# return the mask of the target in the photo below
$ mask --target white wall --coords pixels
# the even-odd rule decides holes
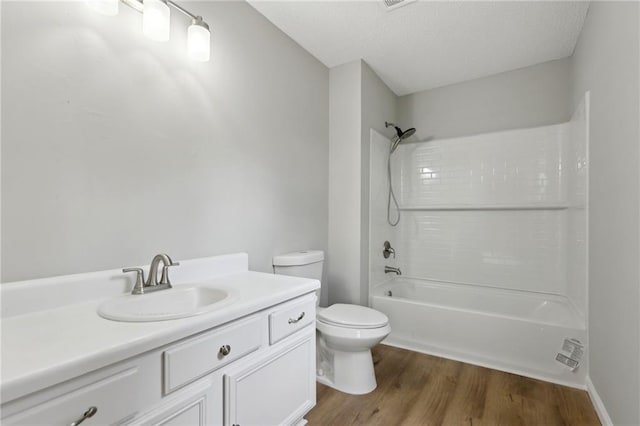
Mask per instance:
[[[329,247],[327,255],[328,303],[359,303],[360,299],[361,253],[361,129],[361,61],[355,61],[330,69],[330,138],[329,161]]]
[[[569,59],[562,59],[461,83],[442,87],[400,97],[398,103],[398,114],[401,127],[416,127],[416,139],[424,139],[428,137],[443,138],[462,136],[512,129],[540,126],[569,121],[573,109],[569,108]]]
[[[589,209],[589,307],[590,377],[614,425],[640,425],[640,239],[640,173],[638,168],[640,131],[638,122],[640,113],[639,88],[640,69],[639,64],[640,13],[638,2],[592,2],[571,62],[572,104],[577,105],[586,90],[591,90]]]
[[[188,7],[205,18],[212,28],[212,55],[210,63],[191,63],[186,57],[185,41],[188,21],[178,13],[172,13],[172,41],[162,44],[145,39],[141,32],[141,15],[122,4],[119,17],[106,17],[93,12],[82,2],[4,2],[2,6],[2,234],[3,282],[148,263],[156,252],[168,252],[175,260],[247,250],[252,270],[271,271],[272,254],[307,248],[327,248],[329,70],[244,2],[192,2]]]

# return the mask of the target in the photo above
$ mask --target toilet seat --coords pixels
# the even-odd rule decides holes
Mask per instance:
[[[316,329],[324,341],[329,342],[330,346],[335,350],[350,352],[364,351],[369,352],[370,348],[381,341],[389,334],[391,329],[389,324],[382,327],[365,329],[361,329],[355,328],[328,324],[321,321],[316,321]]]
[[[374,329],[383,327],[388,325],[388,319],[386,315],[380,312],[370,308],[362,306],[350,304],[334,304],[327,308],[318,311],[317,316],[317,321],[337,327],[342,327],[358,329]]]

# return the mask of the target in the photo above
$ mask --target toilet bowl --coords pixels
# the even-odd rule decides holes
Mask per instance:
[[[377,385],[371,352],[371,348],[382,341],[390,332],[389,320],[384,314],[371,308],[350,304],[335,304],[324,309],[317,306],[316,325],[316,339],[317,381],[340,391],[351,394],[365,394],[374,390]],[[322,251],[304,251],[273,257],[274,273],[317,279],[321,279],[324,256]],[[317,290],[318,302],[321,290]]]
[[[356,305],[336,304],[318,312],[316,320],[317,352],[317,381],[346,393],[353,394],[365,394],[374,390],[377,386],[371,352],[371,348],[382,341],[389,334],[390,330],[387,317],[383,314],[372,309]]]

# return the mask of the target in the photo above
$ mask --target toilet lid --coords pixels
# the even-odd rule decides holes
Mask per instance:
[[[375,328],[382,327],[388,324],[388,319],[386,315],[380,312],[370,308],[351,304],[334,304],[327,308],[319,311],[317,315],[318,320],[329,324],[354,328]]]

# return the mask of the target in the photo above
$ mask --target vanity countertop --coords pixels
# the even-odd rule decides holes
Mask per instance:
[[[178,286],[187,284],[211,286],[228,291],[234,298],[233,302],[209,313],[180,319],[151,322],[123,322],[107,320],[97,315],[97,308],[107,297],[37,310],[3,318],[1,322],[2,355],[1,386],[2,404],[33,392],[145,352],[180,339],[218,326],[293,298],[315,291],[321,284],[316,280],[249,271],[245,270],[227,270],[221,276],[196,279],[194,274],[184,274],[193,280],[179,283]],[[188,267],[188,261],[183,263]]]

